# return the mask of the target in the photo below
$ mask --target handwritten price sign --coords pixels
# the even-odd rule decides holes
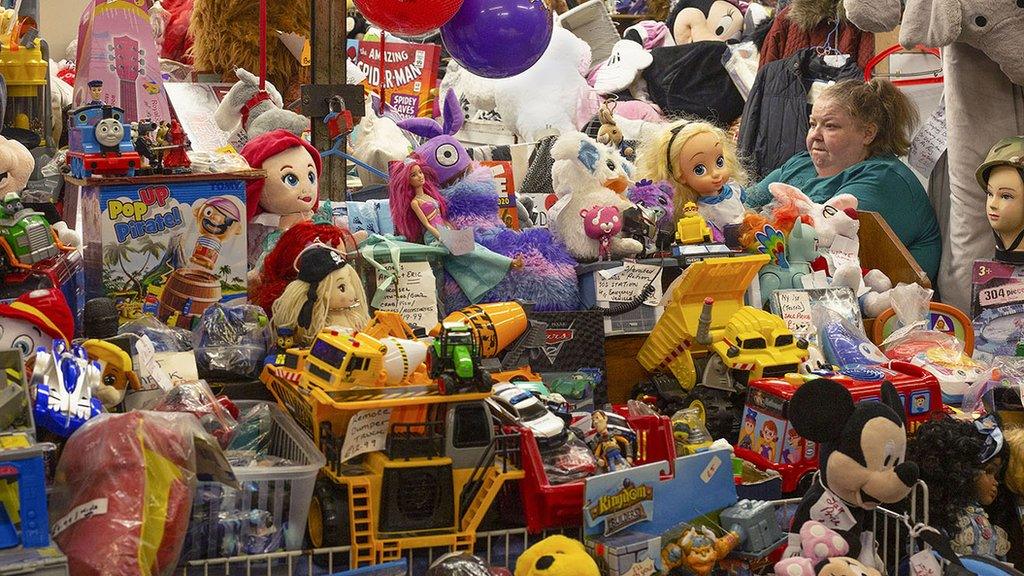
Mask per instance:
[[[388,407],[384,409],[366,410],[358,412],[350,421],[346,433],[342,450],[341,461],[345,462],[358,455],[363,453],[381,450],[385,448],[391,411]]]
[[[661,283],[658,278],[662,269],[659,266],[625,262],[623,267],[606,271],[600,271],[595,275],[596,283],[596,300],[604,302],[628,302],[636,298],[647,285],[653,280],[654,294],[643,303],[650,306],[656,306],[660,303],[662,296]]]

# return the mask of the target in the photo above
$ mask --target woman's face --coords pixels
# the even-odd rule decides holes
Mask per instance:
[[[986,210],[988,219],[992,228],[998,233],[1011,236],[1016,235],[1024,226],[1024,183],[1017,168],[1010,166],[996,166],[990,171],[988,180]]]
[[[260,198],[260,205],[267,212],[283,215],[311,211],[318,198],[318,180],[315,163],[309,153],[304,147],[296,146],[275,155],[265,160],[262,167],[267,173],[264,188]]]
[[[826,98],[819,98],[813,105],[809,121],[809,128],[806,140],[806,145],[819,177],[831,177],[867,158],[868,152],[868,145],[872,142],[877,131],[873,125],[865,125],[856,119],[840,106]]]
[[[981,505],[986,506],[992,504],[996,497],[999,485],[998,476],[1002,466],[1002,456],[997,456],[988,461],[983,470],[979,472],[975,482],[975,488],[977,492],[977,500]]]
[[[418,189],[424,186],[425,182],[425,176],[420,166],[416,165],[410,170],[409,177],[410,184],[414,189]]]
[[[700,196],[712,196],[718,194],[731,176],[725,162],[723,154],[723,145],[717,136],[711,133],[705,132],[694,136],[685,142],[677,159],[678,163],[677,170],[681,181],[692,189]]]

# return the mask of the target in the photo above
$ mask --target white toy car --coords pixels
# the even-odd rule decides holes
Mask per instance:
[[[539,443],[546,445],[557,445],[562,443],[567,435],[564,421],[547,410],[542,402],[529,392],[521,389],[511,383],[499,383],[493,386],[492,395],[487,401],[502,415],[507,419],[511,419],[530,429]]]

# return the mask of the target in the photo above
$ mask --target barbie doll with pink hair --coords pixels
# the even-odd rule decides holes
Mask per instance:
[[[412,242],[439,243],[444,230],[457,230],[447,219],[447,204],[438,189],[437,179],[433,169],[417,155],[413,155],[400,162],[392,162],[389,169],[389,187],[390,209],[396,232]],[[464,254],[449,256],[445,262],[445,268],[472,303],[477,303],[483,295],[504,279],[510,268],[523,266],[520,258],[513,259],[493,252],[478,244],[474,244],[473,250]]]

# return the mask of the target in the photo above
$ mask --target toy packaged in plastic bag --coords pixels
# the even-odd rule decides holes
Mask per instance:
[[[284,528],[276,524],[272,513],[266,510],[233,505],[236,503],[251,502],[256,503],[259,493],[258,487],[242,484],[240,491],[215,482],[199,482],[191,514],[191,522],[182,552],[182,560],[187,561],[218,557],[226,557],[274,552],[284,547]]]
[[[268,319],[262,308],[253,305],[225,306],[221,304],[214,304],[203,313],[193,334],[193,342],[196,353],[197,366],[201,376],[208,377],[217,376],[235,379],[242,377],[257,378],[262,367],[262,360],[266,356],[268,340],[266,329]]]
[[[195,415],[204,430],[215,438],[223,449],[229,445],[237,425],[238,408],[224,396],[216,397],[205,381],[200,380],[181,383],[167,392],[164,397],[153,406],[152,410],[160,412],[183,412]]]
[[[156,352],[175,352],[188,351],[192,349],[192,334],[187,330],[171,327],[159,321],[154,315],[145,314],[122,325],[119,330],[119,334],[135,334],[140,337],[148,335]]]
[[[67,556],[71,574],[78,576],[134,575],[151,576],[168,576],[174,572],[187,528],[196,482],[197,444],[201,442],[211,445],[213,441],[197,425],[193,417],[181,414],[134,411],[126,414],[103,414],[89,421],[68,440],[58,465],[53,503],[57,520],[51,530],[55,541]]]
[[[869,340],[864,332],[846,318],[831,310],[820,307],[814,307],[811,312],[819,332],[819,342],[826,361],[840,369],[856,366],[872,366],[880,364],[888,360],[877,346]]]
[[[564,444],[556,448],[542,452],[542,456],[545,472],[551,485],[567,483],[591,476],[597,471],[597,461],[587,444],[574,434],[568,434],[568,439]]]

